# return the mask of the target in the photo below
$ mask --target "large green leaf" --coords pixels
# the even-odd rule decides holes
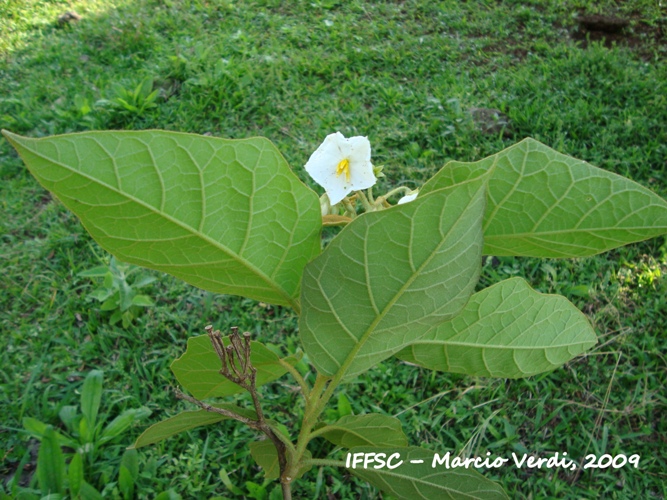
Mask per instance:
[[[532,139],[527,139],[483,160],[473,163],[451,162],[422,187],[420,196],[479,175],[479,171],[495,168],[488,187],[488,202],[484,220],[484,253],[494,255],[513,255],[543,257],[575,257],[593,255],[624,245],[667,233],[667,202],[649,190],[631,180],[562,154]]]
[[[478,279],[481,263],[482,229],[487,173],[460,184],[436,191],[411,202],[382,211],[364,214],[345,227],[320,256],[306,266],[302,286],[302,313],[299,326],[305,351],[320,373],[331,376],[340,370],[350,378],[370,368],[416,340],[433,326],[452,317],[465,305]]]
[[[159,442],[179,433],[202,426],[213,424],[230,418],[218,413],[203,410],[185,411],[151,426],[141,434],[131,448],[138,448]],[[254,411],[241,408],[233,404],[214,404],[213,407],[226,409],[240,415],[250,419],[256,420],[257,416]]]
[[[3,131],[39,182],[54,194],[81,219],[82,223],[98,243],[121,260],[166,272],[208,291],[241,295],[272,303],[298,307],[297,297],[303,266],[319,252],[321,220],[318,197],[295,176],[275,146],[265,138],[233,140],[162,131],[122,132],[92,132],[36,139],[25,138]]]
[[[221,362],[212,345],[208,335],[203,335],[188,338],[186,352],[179,358],[172,363],[171,368],[179,383],[197,399],[228,396],[243,391],[241,387],[225,378],[220,373],[222,366]],[[256,385],[260,386],[280,377],[288,371],[281,365],[279,356],[261,343],[253,341],[251,345],[251,363],[257,370]],[[297,356],[288,356],[282,360],[293,365],[300,360]],[[223,342],[225,346],[229,345],[229,337],[224,337]]]
[[[400,359],[431,369],[478,376],[513,378],[525,377],[552,370],[594,346],[597,341],[595,333],[587,318],[571,303],[562,296],[537,293],[521,278],[512,278],[496,284],[472,295],[464,310],[453,319],[438,326],[417,341],[396,354]]]
[[[364,415],[346,415],[333,424],[325,425],[322,436],[334,444],[347,448],[362,446],[386,446],[403,447],[408,445],[408,441],[402,429],[400,421],[394,417],[377,414],[368,414]],[[322,432],[322,428],[317,431]]]
[[[349,453],[383,453],[385,462],[393,453],[399,453],[400,457],[392,459],[391,466],[404,462],[393,470],[387,467],[375,469],[376,462],[365,469],[359,466],[355,468],[349,467],[348,471],[372,484],[381,490],[400,499],[411,500],[474,500],[504,500],[508,498],[501,487],[472,469],[462,468],[448,468],[443,464],[432,467],[434,452],[417,447],[403,448],[352,448]]]

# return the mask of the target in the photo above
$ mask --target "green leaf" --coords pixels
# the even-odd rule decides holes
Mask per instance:
[[[280,471],[278,455],[276,448],[272,441],[268,440],[252,442],[249,445],[251,455],[257,464],[263,469],[266,479],[272,480],[280,478]],[[298,479],[313,467],[309,465],[301,468],[294,479]],[[307,450],[304,451],[304,459],[308,460],[312,458],[312,454]]]
[[[169,273],[205,290],[240,295],[275,304],[289,305],[298,310],[299,285],[303,268],[320,250],[321,217],[318,196],[296,177],[274,145],[265,138],[233,140],[162,131],[120,132],[91,132],[36,139],[26,138],[2,131],[17,150],[34,176],[80,218],[84,226],[101,246],[121,260]]]
[[[91,485],[83,480],[79,494],[81,500],[103,500],[103,496]]]
[[[54,494],[64,494],[65,462],[57,437],[51,426],[47,426],[44,433],[38,453],[37,466],[37,475],[40,488],[43,495]]]
[[[386,210],[364,214],[345,227],[320,256],[306,266],[302,286],[302,313],[299,325],[301,338],[308,357],[320,373],[331,376],[340,371],[349,379],[370,368],[416,340],[432,326],[452,317],[465,305],[478,279],[481,263],[482,229],[487,173],[481,172],[482,176]]]
[[[82,277],[105,277],[109,271],[108,266],[99,266],[86,270],[77,273],[77,276]]]
[[[119,292],[115,292],[112,296],[103,303],[99,308],[103,311],[109,311],[118,309],[119,310],[115,312],[118,314],[118,318],[114,321],[112,321],[112,324],[120,320],[121,310],[117,308],[121,307],[120,306],[119,296]]]
[[[124,499],[133,499],[134,487],[139,474],[138,453],[135,449],[127,449],[123,455],[121,462],[119,474],[119,486]]]
[[[61,408],[59,412],[59,416],[61,420],[70,430],[75,428],[75,422],[79,415],[78,412],[78,406],[70,405],[66,405]]]
[[[99,370],[92,370],[85,378],[81,392],[81,409],[84,417],[87,421],[87,427],[90,433],[94,431],[97,417],[102,395],[103,377],[103,372]],[[81,436],[88,440],[92,440],[92,436]]]
[[[266,479],[272,480],[280,478],[279,461],[277,451],[274,444],[268,440],[252,442],[249,445],[251,454],[256,463],[263,469]]]
[[[161,493],[155,497],[155,500],[182,500],[182,499],[181,495],[170,489]]]
[[[124,411],[108,424],[103,430],[97,443],[102,444],[113,439],[121,434],[135,422],[151,415],[151,410],[143,407],[136,409],[129,409]]]
[[[125,467],[129,473],[131,478],[135,481],[137,480],[139,473],[138,456],[138,452],[134,449],[127,449],[124,453],[121,459],[121,465]]]
[[[154,277],[153,276],[143,275],[135,280],[132,285],[133,288],[138,289],[148,285],[158,280]]]
[[[422,196],[478,175],[480,171],[496,168],[488,185],[488,203],[484,219],[484,253],[492,255],[513,255],[543,257],[574,257],[594,255],[630,243],[640,241],[667,233],[667,202],[649,190],[631,180],[559,153],[532,139],[525,140],[485,159],[474,163],[450,162],[419,191]]]
[[[212,397],[224,397],[244,391],[241,387],[226,379],[219,373],[222,366],[221,362],[212,345],[208,335],[203,335],[188,338],[186,352],[179,358],[172,363],[171,368],[179,383],[196,398],[201,400]],[[263,385],[280,377],[288,371],[280,364],[280,358],[260,342],[251,341],[251,363],[257,369],[256,382],[257,386]],[[299,360],[291,356],[282,359],[293,365]],[[223,342],[225,346],[229,345],[229,337],[224,337]]]
[[[383,460],[387,460],[393,453],[399,453],[400,457],[392,460],[392,466],[404,461],[401,465],[391,470],[387,467],[375,469],[373,464],[366,469],[360,468],[348,468],[349,472],[367,481],[384,492],[400,499],[413,500],[423,499],[456,500],[476,499],[481,500],[504,500],[508,498],[501,487],[472,469],[460,468],[446,468],[443,464],[432,468],[434,452],[416,447],[395,449],[389,448],[354,448],[348,453],[384,453]],[[423,463],[411,463],[411,461],[423,461]]]
[[[325,431],[322,436],[334,444],[347,448],[362,446],[393,447],[408,447],[408,440],[402,430],[400,421],[393,417],[377,414],[367,414],[365,415],[352,415],[344,416],[335,423],[325,426]]]
[[[501,282],[474,294],[462,312],[452,320],[439,325],[415,343],[396,354],[399,358],[426,368],[476,376],[511,378],[525,377],[552,370],[594,346],[597,341],[594,330],[585,315],[564,297],[535,292],[522,278],[513,278]]]
[[[229,418],[221,414],[204,410],[197,410],[195,411],[185,411],[175,416],[153,425],[144,431],[130,448],[138,448],[159,442],[172,436],[200,426],[210,425]],[[223,408],[250,419],[256,420],[257,416],[254,411],[244,409],[232,404],[214,404],[210,406],[217,408]]]
[[[83,467],[83,461],[80,453],[75,453],[71,460],[68,468],[69,488],[72,497],[76,498],[80,490],[84,480]]]
[[[29,417],[24,417],[22,421],[23,427],[34,437],[40,440],[42,440],[47,429],[51,427],[51,426],[33,418]],[[60,445],[76,449],[77,443],[70,438],[51,428],[51,432],[55,435]]]
[[[350,401],[347,397],[344,392],[339,392],[337,400],[337,409],[339,417],[344,417],[348,415],[352,415],[353,413]]]
[[[150,307],[154,305],[153,301],[149,296],[145,295],[137,295],[132,298],[131,304],[134,305],[142,307]]]
[[[236,495],[243,495],[243,491],[232,483],[225,469],[221,468],[219,472],[219,476],[224,486],[232,493]]]

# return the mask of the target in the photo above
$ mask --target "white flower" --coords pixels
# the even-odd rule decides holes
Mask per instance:
[[[346,139],[339,131],[327,136],[322,144],[311,156],[305,166],[306,170],[315,181],[325,189],[330,201],[331,205],[337,204],[352,191],[369,188],[377,182],[370,159],[371,155],[370,143],[366,137],[357,136]]]
[[[397,203],[398,205],[406,203],[413,201],[417,197],[419,192],[418,190],[414,190],[407,195],[402,197]]]

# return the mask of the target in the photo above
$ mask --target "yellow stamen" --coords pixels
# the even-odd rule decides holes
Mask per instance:
[[[337,167],[336,174],[337,178],[340,174],[344,172],[345,173],[346,181],[349,182],[350,180],[350,176],[349,161],[348,159],[344,159],[339,162],[339,163]]]

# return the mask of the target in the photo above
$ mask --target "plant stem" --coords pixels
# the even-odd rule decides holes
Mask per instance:
[[[174,391],[176,398],[184,400],[194,404],[207,411],[216,413],[238,421],[243,423],[254,429],[259,430],[257,426],[258,422],[223,408],[218,408],[198,400],[193,397],[183,393],[180,390],[176,389]]]
[[[290,500],[292,499],[291,488],[291,483],[286,483],[281,481],[281,485],[283,497],[283,500]]]
[[[406,186],[400,186],[391,190],[380,198],[387,199],[389,198],[395,194],[402,192],[406,193],[407,194],[413,191],[413,190]]]
[[[198,405],[208,411],[216,412],[243,422],[250,427],[263,433],[270,439],[276,449],[280,472],[280,480],[284,498],[291,500],[291,480],[296,475],[291,472],[292,468],[291,463],[298,463],[298,459],[294,460],[296,454],[293,445],[285,443],[282,435],[271,427],[264,417],[256,386],[257,369],[251,363],[251,349],[250,334],[245,332],[242,339],[236,327],[232,328],[228,346],[225,347],[219,331],[214,331],[212,326],[208,325],[205,329],[222,364],[221,375],[250,393],[257,418],[256,420],[246,418],[226,410],[224,412],[217,408],[180,393],[182,397]]]
[[[301,428],[297,440],[297,444],[293,464],[299,464],[309,442],[311,438],[311,429],[315,424],[321,412],[320,397],[326,385],[329,378],[318,373],[314,384],[310,392],[310,396],[307,401]],[[289,473],[295,475],[298,470],[294,470]],[[296,467],[293,465],[292,468]]]
[[[345,467],[345,462],[343,461],[327,459],[309,459],[303,461],[303,465],[321,466],[340,467]]]
[[[360,201],[361,201],[365,211],[368,212],[372,211],[374,207],[371,204],[363,191],[358,191],[354,192],[359,196]]]
[[[299,385],[306,401],[307,404],[310,396],[310,389],[305,379],[301,375],[296,368],[289,363],[283,360],[284,359],[279,359],[279,363],[289,372]]]

